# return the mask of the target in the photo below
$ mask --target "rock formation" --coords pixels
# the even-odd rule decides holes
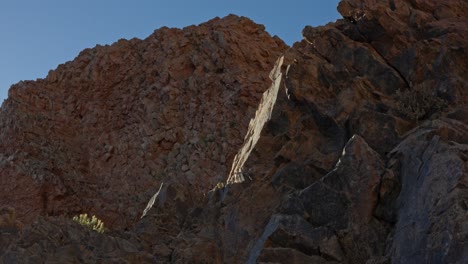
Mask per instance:
[[[468,44],[468,4],[462,0],[437,1],[389,0],[342,0],[338,8],[344,19],[319,27],[304,27],[302,40],[288,49],[282,41],[265,33],[262,27],[245,18],[230,16],[180,30],[163,28],[144,40],[119,41],[111,46],[85,50],[73,61],[60,66],[43,80],[19,83],[10,89],[9,99],[2,105],[0,116],[0,178],[2,189],[0,199],[7,207],[0,212],[0,258],[5,263],[41,262],[137,263],[466,263],[468,259],[468,88]],[[109,228],[102,235],[71,221],[72,216],[82,212],[98,215]]]
[[[8,99],[2,106],[0,142],[1,154],[0,158],[1,184],[4,190],[0,195],[0,200],[16,209],[17,217],[28,224],[39,215],[70,215],[86,212],[100,216],[109,227],[125,227],[139,219],[145,205],[163,181],[172,183],[171,192],[177,188],[178,194],[169,198],[178,200],[178,207],[188,207],[191,200],[199,200],[201,195],[228,174],[232,158],[240,145],[248,123],[256,108],[260,97],[269,84],[268,74],[278,56],[287,48],[280,39],[270,37],[262,27],[245,18],[230,16],[223,19],[215,19],[201,25],[178,29],[162,28],[144,40],[120,40],[113,45],[84,50],[73,60],[50,72],[44,80],[21,82],[10,89]]]

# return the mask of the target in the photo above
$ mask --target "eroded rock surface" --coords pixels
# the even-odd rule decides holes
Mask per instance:
[[[182,30],[161,29],[145,40],[120,41],[112,46],[86,50],[75,60],[50,73],[46,80],[14,85],[0,115],[1,133],[0,179],[6,191],[0,197],[9,207],[1,212],[1,253],[2,261],[47,259],[51,261],[121,261],[144,263],[326,263],[396,264],[401,263],[466,263],[468,259],[468,151],[468,58],[466,54],[468,29],[466,1],[342,0],[338,8],[344,19],[320,27],[303,29],[303,39],[288,50],[280,40],[268,36],[261,27],[246,19],[232,16]],[[86,210],[102,216],[112,228],[103,234],[95,234],[60,216]],[[148,203],[145,217],[139,219]],[[51,215],[38,220],[37,215]]]
[[[35,228],[48,230],[34,236],[29,236],[35,229],[26,228],[22,233],[10,223],[2,224],[1,253],[6,252],[3,260],[34,261],[38,252],[45,250],[39,257],[62,263],[83,261],[78,257],[63,260],[61,254],[91,254],[89,261],[99,261],[107,254],[99,250],[84,251],[78,244],[89,239],[85,233],[70,243],[78,247],[75,251],[62,251],[57,257],[47,250],[61,243],[47,238],[56,221],[65,232],[72,217],[80,213],[87,213],[102,219],[108,230],[134,229],[144,239],[150,239],[144,251],[157,257],[170,257],[173,249],[170,243],[178,233],[191,210],[202,202],[206,193],[228,174],[234,155],[242,144],[249,122],[256,110],[260,97],[270,84],[269,73],[277,59],[287,48],[283,41],[266,33],[263,27],[246,18],[230,15],[222,19],[216,18],[198,26],[190,26],[183,29],[161,28],[145,39],[120,40],[109,46],[100,46],[82,51],[73,61],[66,63],[51,71],[45,79],[21,82],[11,87],[8,98],[2,105],[0,119],[0,201],[15,214],[15,221],[28,227],[40,216],[45,218]],[[153,208],[164,205],[164,210],[151,218],[139,221],[144,209],[163,181],[165,185]],[[108,252],[118,252],[120,248],[108,243]],[[17,238],[13,247],[6,246]],[[54,220],[56,216],[65,216],[60,220]],[[30,240],[28,245],[22,244],[23,240]],[[34,244],[47,245],[46,249]]]
[[[401,191],[399,196],[396,200],[397,216],[391,248],[391,259],[393,263],[462,263],[468,260],[467,244],[468,238],[468,209],[467,205],[468,197],[468,175],[467,171],[468,137],[467,119],[463,122],[451,119],[443,118],[431,121],[427,121],[409,134],[391,153],[389,161],[398,172],[401,182]]]
[[[177,200],[181,207],[189,207],[228,173],[234,155],[241,144],[249,121],[253,115],[260,98],[270,82],[268,74],[277,58],[286,48],[284,42],[265,33],[263,26],[255,24],[248,19],[232,15],[221,19],[215,19],[203,24],[179,29],[161,28],[144,40],[120,40],[110,46],[100,46],[82,51],[75,60],[59,66],[43,80],[22,82],[11,87],[8,99],[4,102],[0,119],[0,181],[3,188],[0,197],[1,202],[15,208],[19,220],[29,223],[39,215],[70,215],[86,212],[102,218],[108,226],[124,227],[134,222],[141,216],[142,210],[162,181],[177,187],[178,193],[167,198]]]
[[[261,115],[251,122],[251,128],[260,130],[248,134],[236,160],[244,160],[241,167],[234,163],[228,182],[243,182],[244,188],[229,186],[232,196],[222,200],[228,206],[222,210],[224,218],[235,219],[235,227],[224,227],[226,234],[244,234],[244,246],[238,247],[245,255],[232,261],[253,263],[257,261],[287,263],[287,258],[278,258],[279,251],[293,259],[299,256],[296,252],[324,259],[315,262],[364,263],[465,263],[468,259],[466,247],[467,191],[466,151],[467,143],[467,57],[464,51],[467,46],[467,3],[461,1],[342,1],[338,8],[345,19],[318,28],[306,27],[303,31],[304,40],[287,51],[273,75],[279,77],[265,94],[278,91],[272,110],[270,102],[261,102],[259,108],[269,109],[270,118],[266,123]],[[249,137],[259,134],[256,145]],[[273,213],[263,212],[263,207]]]

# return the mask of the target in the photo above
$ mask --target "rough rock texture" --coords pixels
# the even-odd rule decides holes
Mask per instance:
[[[114,233],[100,234],[78,224],[62,219],[45,219],[39,218],[35,223],[23,231],[23,235],[14,243],[2,257],[2,263],[154,263],[157,261],[156,257],[145,251],[140,241],[134,236],[123,233]]]
[[[276,79],[264,96],[241,149],[235,158],[227,183],[242,183],[245,187],[228,186],[230,194],[223,201],[220,229],[226,234],[225,243],[235,238],[242,241],[224,251],[227,262],[276,262],[285,263],[299,252],[324,259],[315,262],[366,263],[464,263],[468,261],[467,184],[468,98],[467,18],[468,4],[463,1],[342,1],[338,8],[345,19],[319,28],[306,27],[303,31],[304,40],[286,52],[272,74]],[[278,258],[279,252],[291,257]]]
[[[126,227],[139,218],[145,205],[163,180],[176,192],[166,199],[175,199],[182,213],[228,173],[233,156],[241,144],[249,121],[255,111],[260,97],[270,82],[268,75],[276,59],[287,48],[282,41],[267,34],[263,27],[247,19],[231,15],[222,19],[214,19],[204,24],[178,29],[161,28],[144,40],[120,40],[110,46],[100,46],[85,50],[74,60],[58,67],[42,80],[22,82],[10,88],[8,100],[3,104],[0,119],[0,181],[2,188],[0,201],[16,209],[18,220],[29,223],[39,215],[71,215],[85,212],[102,218],[109,227]]]
[[[47,260],[51,262],[210,263],[361,263],[373,264],[422,263],[468,263],[468,58],[466,51],[468,44],[468,4],[462,0],[388,0],[343,0],[337,8],[345,19],[318,28],[306,27],[303,31],[304,39],[287,50],[282,42],[269,36],[249,20],[232,16],[183,30],[161,29],[145,40],[121,41],[111,46],[84,51],[77,59],[50,73],[47,79],[15,85],[0,114],[0,180],[5,191],[0,194],[0,201],[9,206],[0,212],[0,255],[3,262]],[[92,232],[72,222],[69,214],[85,212],[99,215],[111,228],[103,234]],[[145,216],[138,220],[146,205]]]
[[[468,159],[468,128],[466,119],[462,121],[443,118],[437,120],[427,121],[409,134],[391,153],[389,162],[398,172],[400,178],[401,190],[399,197],[395,200],[395,208],[398,208],[393,240],[390,250],[392,263],[465,263],[468,259],[468,175],[467,171]]]
[[[270,81],[268,75],[276,59],[287,47],[279,38],[268,35],[262,27],[245,18],[232,15],[221,19],[214,19],[204,24],[178,29],[161,28],[144,40],[120,40],[112,45],[85,50],[74,60],[58,67],[42,80],[21,82],[10,89],[8,99],[3,103],[0,118],[0,181],[1,185],[0,202],[15,212],[15,221],[28,225],[39,216],[65,216],[69,218],[82,212],[97,216],[104,221],[106,228],[131,228],[140,217],[146,205],[161,183],[165,183],[162,192],[166,207],[163,215],[157,215],[158,223],[170,234],[177,234],[190,208],[202,200],[205,194],[228,174],[232,159],[241,144],[249,122],[255,111],[262,93],[267,89]],[[1,244],[11,242],[12,233],[4,231]],[[67,223],[57,219],[66,230]],[[40,235],[33,238],[40,244]]]

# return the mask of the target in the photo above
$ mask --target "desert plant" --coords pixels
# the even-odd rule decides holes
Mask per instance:
[[[90,218],[87,214],[80,214],[79,216],[75,216],[73,217],[73,221],[74,221],[93,230],[98,232],[99,233],[103,233],[104,231],[104,223],[94,215]]]
[[[215,187],[215,189],[222,189],[226,186],[225,185],[224,183],[220,181],[220,182],[217,183]]]
[[[424,85],[419,87],[418,87],[411,90],[397,91],[396,99],[398,100],[397,110],[402,114],[410,119],[415,120],[419,120],[428,117],[429,114],[443,110],[447,106],[447,102],[443,99],[437,96],[430,86]]]

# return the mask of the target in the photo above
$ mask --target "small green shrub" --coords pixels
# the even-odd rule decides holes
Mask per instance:
[[[225,185],[224,183],[220,181],[220,182],[217,183],[215,187],[215,189],[222,189],[226,186]]]
[[[90,218],[89,218],[87,214],[80,214],[79,216],[75,216],[73,217],[73,221],[74,221],[93,230],[98,232],[99,233],[103,233],[104,231],[104,223],[94,215]]]

